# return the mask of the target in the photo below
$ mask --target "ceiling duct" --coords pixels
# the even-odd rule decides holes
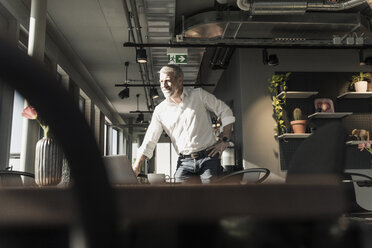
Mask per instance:
[[[372,10],[372,0],[366,0],[366,1]]]
[[[334,2],[328,1],[328,3],[322,0],[309,1],[299,0],[272,1],[266,0],[255,0],[251,4],[249,0],[237,0],[237,5],[240,9],[245,11],[249,11],[251,15],[273,15],[296,14],[303,14],[309,11],[340,11],[348,9],[353,8],[362,4],[365,3],[365,0],[348,0],[341,2]]]
[[[185,38],[195,38],[201,40],[206,39],[210,41],[214,40],[220,42],[231,44],[235,42],[255,42],[264,45],[266,44],[290,42],[292,44],[327,44],[324,42],[332,42],[334,36],[338,36],[343,37],[354,32],[359,33],[365,33],[365,37],[369,33],[367,20],[359,13],[339,13],[335,14],[323,13],[306,13],[303,15],[266,15],[250,16],[241,11],[234,11],[224,12],[212,11],[195,15],[189,18],[185,22]]]

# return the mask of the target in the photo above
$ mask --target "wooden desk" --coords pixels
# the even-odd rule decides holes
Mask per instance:
[[[340,187],[336,185],[301,185],[281,184],[275,185],[265,184],[240,186],[236,185],[159,185],[155,186],[151,185],[122,186],[114,188],[119,219],[142,220],[196,220],[240,216],[252,216],[260,218],[286,219],[299,218],[317,218],[337,216],[341,215],[345,210],[344,198]],[[77,219],[78,213],[72,189],[64,188],[2,188],[0,192],[0,226],[27,225],[70,225]]]

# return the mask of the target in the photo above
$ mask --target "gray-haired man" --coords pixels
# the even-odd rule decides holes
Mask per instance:
[[[189,89],[183,89],[183,71],[176,65],[166,65],[160,71],[160,79],[161,89],[166,99],[157,106],[154,111],[151,122],[146,133],[144,140],[138,152],[138,157],[133,167],[137,175],[139,170],[145,159],[151,158],[154,150],[163,130],[167,133],[170,138],[175,149],[179,155],[175,176],[176,182],[186,182],[198,175],[202,183],[209,183],[219,175],[222,169],[220,162],[220,158],[223,151],[228,147],[233,125],[235,119],[231,110],[226,104],[201,88]],[[209,111],[221,118],[223,130],[220,140],[216,141],[209,113]]]

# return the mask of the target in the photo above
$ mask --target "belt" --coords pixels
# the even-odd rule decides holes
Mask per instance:
[[[205,149],[197,152],[194,152],[188,155],[179,154],[180,157],[182,158],[186,158],[201,159],[207,157],[210,152]]]

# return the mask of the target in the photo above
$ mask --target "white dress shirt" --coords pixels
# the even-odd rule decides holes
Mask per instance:
[[[141,146],[138,151],[138,157],[144,155],[150,159],[163,130],[165,131],[170,138],[175,149],[178,154],[188,155],[194,152],[200,151],[211,146],[216,143],[210,115],[208,111],[214,112],[217,116],[221,118],[222,126],[224,126],[235,122],[235,118],[230,108],[225,103],[201,88],[189,89],[184,88],[181,96],[182,102],[178,104],[165,100],[158,105],[155,109],[149,126]]]

